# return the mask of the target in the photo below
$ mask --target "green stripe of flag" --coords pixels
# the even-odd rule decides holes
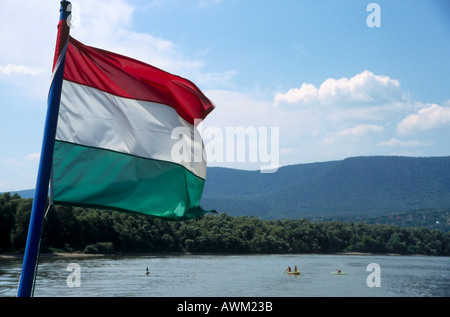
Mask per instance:
[[[184,167],[174,163],[139,157],[103,149],[88,147],[60,141],[55,142],[52,177],[54,185],[52,195],[53,201],[57,203],[114,209],[135,212],[171,220],[179,220],[195,218],[208,213],[199,206],[204,184],[204,180],[190,172]]]

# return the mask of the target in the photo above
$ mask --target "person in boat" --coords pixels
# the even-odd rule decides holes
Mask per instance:
[[[287,267],[286,272],[291,272],[291,269],[289,265],[288,268]]]
[[[299,271],[296,265],[294,268],[294,272],[298,272]]]
[[[150,273],[148,268],[147,266],[145,274],[148,276]]]
[[[338,268],[337,273],[340,274],[341,272],[340,268],[339,270]]]

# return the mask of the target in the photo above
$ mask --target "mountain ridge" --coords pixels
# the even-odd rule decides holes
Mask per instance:
[[[247,214],[269,219],[288,218],[359,215],[374,216],[395,212],[425,208],[444,208],[450,206],[450,157],[431,157],[425,158],[394,156],[369,156],[367,157],[353,157],[338,161],[290,165],[282,167],[274,174],[262,174],[257,171],[235,171],[230,172],[225,169],[209,169],[202,200],[202,207],[221,209],[232,215]]]

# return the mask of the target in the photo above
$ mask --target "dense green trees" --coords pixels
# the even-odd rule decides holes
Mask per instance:
[[[289,220],[264,220],[254,217],[233,217],[226,214],[210,215],[198,219],[182,222],[169,222],[149,217],[111,211],[64,206],[53,206],[48,212],[44,224],[41,243],[42,252],[59,250],[64,251],[81,251],[93,253],[128,252],[194,252],[217,253],[324,253],[353,251],[358,252],[445,255],[450,255],[450,233],[426,228],[404,228],[389,225],[339,222],[338,221],[312,222],[305,219]],[[7,252],[23,250],[25,244],[32,199],[22,199],[19,195],[0,194],[0,250]]]

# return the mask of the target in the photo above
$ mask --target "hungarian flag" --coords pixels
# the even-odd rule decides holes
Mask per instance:
[[[180,220],[194,218],[208,213],[199,206],[206,175],[206,162],[202,140],[196,128],[196,119],[202,120],[215,108],[210,100],[190,81],[128,57],[84,45],[69,36],[65,53],[64,71],[52,165],[51,196],[53,203],[112,209],[144,214],[171,220]],[[180,153],[188,148],[191,153]]]

